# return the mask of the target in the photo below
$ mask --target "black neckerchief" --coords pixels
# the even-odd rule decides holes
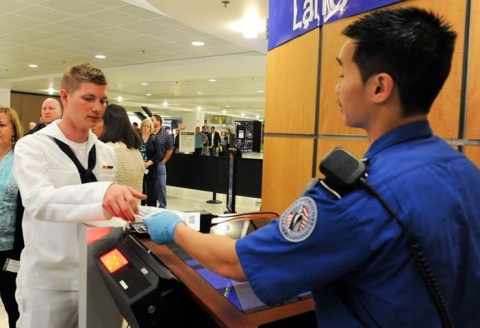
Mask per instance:
[[[94,144],[89,152],[88,161],[88,169],[85,169],[76,156],[70,147],[65,143],[55,138],[53,138],[62,151],[74,162],[80,175],[81,181],[82,184],[91,182],[95,182],[98,180],[92,171],[95,166],[96,162],[96,148]]]

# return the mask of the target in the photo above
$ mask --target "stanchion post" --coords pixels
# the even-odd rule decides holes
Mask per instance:
[[[223,203],[221,201],[216,199],[217,183],[218,159],[219,158],[215,156],[213,157],[214,163],[214,171],[213,190],[213,196],[211,200],[206,201],[206,203],[211,204],[219,204]]]
[[[226,206],[228,210],[223,213],[227,214],[232,213],[236,213],[235,210],[236,188],[236,170],[237,158],[236,149],[231,148],[227,150],[228,160],[228,170],[227,177],[228,177],[227,202]]]

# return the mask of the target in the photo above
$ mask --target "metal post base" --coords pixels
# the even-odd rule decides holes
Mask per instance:
[[[221,204],[222,202],[222,201],[214,199],[206,201],[206,203],[211,204]]]

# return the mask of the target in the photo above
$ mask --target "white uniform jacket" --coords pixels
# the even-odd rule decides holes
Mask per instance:
[[[117,166],[115,154],[112,148],[98,140],[91,131],[87,143],[87,155],[92,146],[96,144],[96,165],[93,170],[98,182],[82,184],[78,171],[72,160],[61,150],[52,138],[52,136],[67,144],[72,145],[59,128],[57,120],[38,132],[20,139],[15,146],[14,165],[14,175],[19,187],[25,209],[22,224],[25,242],[25,247],[21,254],[21,264],[17,279],[17,285],[50,290],[78,290],[79,272],[79,234],[80,222],[105,220],[102,204],[107,189],[115,179]]]

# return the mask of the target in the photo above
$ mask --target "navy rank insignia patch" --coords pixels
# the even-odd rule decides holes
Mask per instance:
[[[300,242],[305,240],[313,233],[317,218],[317,208],[313,199],[309,197],[301,197],[290,206],[281,216],[279,224],[279,228],[282,235],[286,240],[293,242]]]

